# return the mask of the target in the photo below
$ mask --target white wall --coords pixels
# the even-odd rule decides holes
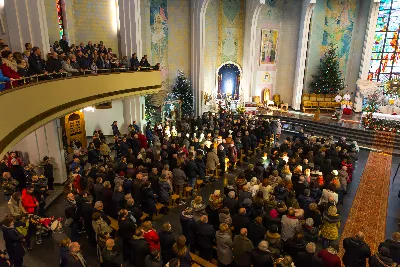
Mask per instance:
[[[102,130],[105,135],[112,135],[112,130],[111,125],[113,121],[117,121],[120,130],[122,134],[126,132],[126,125],[128,125],[132,122],[125,122],[123,114],[123,104],[122,99],[118,100],[112,101],[112,109],[95,109],[94,112],[88,111],[83,111],[85,120],[85,127],[87,136],[92,136],[95,129],[96,130]]]

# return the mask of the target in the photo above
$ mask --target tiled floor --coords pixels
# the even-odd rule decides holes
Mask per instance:
[[[34,246],[34,249],[25,256],[25,265],[32,267],[50,267],[57,266],[57,260],[54,256],[53,251],[53,244],[50,237],[39,246]],[[365,150],[361,150],[354,175],[353,174],[354,179],[348,189],[349,193],[345,198],[344,203],[340,208],[342,223],[342,230],[344,225],[357,189],[358,184],[367,159],[369,152]],[[400,171],[398,177],[391,189],[391,194],[389,197],[389,204],[387,230],[389,236],[393,231],[398,230],[397,222],[400,217],[400,204],[397,195],[400,188]],[[174,234],[177,235],[181,233],[180,221],[179,220],[180,214],[186,205],[177,208],[170,211],[168,215],[163,216],[160,221],[155,222],[155,228],[160,229],[163,222],[167,221],[171,223]],[[82,235],[80,242],[86,258],[90,266],[99,266],[98,262],[96,258],[95,249],[89,246],[86,238]],[[203,198],[204,203],[208,203],[208,197],[214,190],[223,188],[224,184],[224,180],[222,178],[200,190],[200,194]],[[64,206],[63,199],[59,198],[51,205],[46,213],[56,216],[64,216]],[[400,158],[393,158],[393,173],[400,162]],[[227,174],[225,180],[234,178],[233,174]],[[0,246],[4,247],[2,240]]]

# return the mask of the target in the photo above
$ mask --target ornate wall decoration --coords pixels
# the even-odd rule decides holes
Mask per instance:
[[[218,37],[218,57],[217,64],[228,61],[237,62],[240,66],[242,63],[243,52],[244,20],[244,14],[245,6],[243,0],[220,0],[219,10]]]
[[[168,21],[167,0],[150,0],[150,17],[151,39],[151,44],[152,60],[153,64],[160,63],[160,68],[163,80],[162,85],[162,89],[168,90]]]
[[[323,31],[322,45],[320,47],[320,53],[322,57],[331,42],[338,45],[338,54],[342,73],[347,73],[347,64],[351,47],[352,38],[355,20],[356,20],[356,16],[357,0],[327,0],[325,8],[325,21]]]

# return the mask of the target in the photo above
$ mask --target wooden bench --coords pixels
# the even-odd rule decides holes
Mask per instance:
[[[207,261],[193,253],[190,253],[190,255],[192,259],[193,262],[200,266],[205,267],[217,267],[217,266]]]
[[[110,219],[111,223],[110,226],[113,230],[118,231],[119,227],[118,221],[113,218],[109,216],[106,216]]]
[[[187,198],[190,196],[193,190],[193,188],[189,186],[187,186],[186,188],[185,186],[184,193],[184,197]],[[198,181],[197,179],[196,183]]]
[[[159,203],[157,203],[156,206],[156,215],[158,215],[161,208],[165,207],[163,204]]]
[[[179,200],[179,195],[175,194],[174,194],[170,196],[170,207],[172,208],[176,207],[176,202],[178,198]]]
[[[140,219],[142,222],[149,218],[149,215],[147,213],[143,213],[142,217]]]
[[[204,182],[203,180],[197,179],[196,182],[196,189],[198,192],[201,186]]]

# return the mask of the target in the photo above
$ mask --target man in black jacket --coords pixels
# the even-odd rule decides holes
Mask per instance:
[[[204,259],[211,262],[212,258],[212,248],[214,243],[215,235],[215,231],[212,225],[208,224],[208,219],[207,215],[203,215],[200,219],[196,224],[195,226],[195,230],[197,235],[197,247],[199,251],[199,256]]]
[[[77,53],[77,61],[80,67],[80,69],[85,70],[87,70],[89,67],[88,59],[84,56],[82,51],[80,49]]]
[[[392,239],[388,239],[380,244],[380,247],[383,246],[388,248],[390,252],[390,256],[395,263],[400,264],[400,232],[394,232],[392,235]]]
[[[64,52],[64,53],[68,53],[69,51],[69,46],[66,35],[63,35],[61,41],[60,39],[59,44],[61,48]]]
[[[88,236],[89,243],[94,246],[96,245],[95,233],[92,224],[92,214],[94,213],[94,209],[92,206],[92,202],[88,195],[87,191],[84,191],[82,194],[83,201],[82,202],[80,208],[82,215],[83,222],[87,236]]]
[[[160,242],[162,262],[169,262],[172,257],[173,259],[174,254],[172,249],[174,244],[176,243],[176,239],[171,230],[171,225],[168,221],[163,224],[162,230],[158,233]]]
[[[189,155],[189,160],[187,164],[186,165],[185,172],[188,178],[188,183],[190,187],[194,188],[196,181],[197,175],[199,175],[199,169],[197,165],[194,160],[194,156],[191,152]]]
[[[367,259],[371,257],[371,251],[369,246],[364,240],[364,235],[362,232],[358,232],[355,237],[348,237],[343,240],[343,247],[345,251],[344,255],[342,259],[343,263],[346,267],[365,267]]]
[[[59,73],[61,70],[62,72],[62,66],[61,61],[58,57],[58,56],[57,52],[53,52],[50,58],[48,59],[47,64],[47,70],[51,73]]]
[[[101,266],[108,267],[118,267],[122,266],[123,261],[120,253],[114,249],[115,244],[114,240],[110,238],[106,242],[106,247],[101,254],[103,261],[103,265]]]
[[[251,223],[250,224],[248,230],[248,237],[252,242],[254,246],[256,246],[263,240],[266,233],[266,230],[264,226],[263,225],[263,221],[262,217],[256,217],[254,221]]]
[[[306,245],[306,252],[299,252],[298,255],[298,260],[296,263],[296,267],[324,267],[323,263],[321,259],[315,255],[316,249],[316,245],[312,242],[311,242]]]
[[[135,234],[130,242],[131,250],[133,254],[133,258],[130,260],[130,264],[132,264],[135,266],[145,266],[145,259],[148,254],[150,254],[149,246],[147,242],[144,238],[143,235],[144,233],[143,228],[139,227],[138,229],[137,227]]]
[[[30,75],[48,74],[48,70],[47,72],[45,61],[41,58],[41,52],[40,48],[36,47],[33,47],[32,53],[29,57],[28,61],[29,65],[29,71]]]
[[[239,213],[233,216],[232,219],[232,225],[234,228],[233,232],[235,236],[236,235],[240,234],[240,229],[244,228],[248,229],[250,222],[249,218],[246,215],[246,209],[244,208],[240,208],[239,211]]]
[[[80,211],[76,203],[75,197],[73,193],[69,193],[65,202],[65,214],[66,220],[65,225],[70,227],[71,233],[71,237],[72,242],[76,242],[78,238],[80,225],[79,226],[80,220]]]
[[[238,202],[239,201],[235,199],[236,195],[234,191],[230,191],[227,196],[223,199],[223,206],[228,208],[231,215],[232,215],[236,214],[239,206]]]

